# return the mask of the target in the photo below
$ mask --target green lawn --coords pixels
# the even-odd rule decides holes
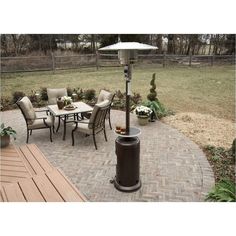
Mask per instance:
[[[196,112],[212,114],[217,117],[234,120],[234,108],[235,104],[234,100],[235,86],[235,70],[234,66],[220,66],[196,68],[180,67],[169,67],[165,68],[157,67],[144,66],[141,68],[134,68],[133,73],[132,90],[141,94],[144,100],[149,90],[149,83],[152,77],[152,73],[156,73],[156,80],[158,96],[160,100],[169,108],[177,112]],[[119,90],[124,91],[123,68],[103,68],[98,71],[93,68],[74,71],[58,71],[54,74],[50,72],[19,73],[5,74],[1,74],[1,88],[2,96],[11,96],[12,91],[22,91],[29,95],[32,89],[37,90],[41,87],[49,87],[53,88],[66,87],[79,87],[85,89],[94,88],[98,93],[101,88],[106,88],[112,91]]]

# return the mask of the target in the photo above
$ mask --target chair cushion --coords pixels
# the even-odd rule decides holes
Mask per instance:
[[[28,97],[24,96],[26,97],[24,97],[19,101],[17,103],[20,107],[22,111],[23,112],[25,117],[27,120],[28,124],[32,124],[34,121],[36,117],[36,113],[35,112],[32,104]]]
[[[113,96],[113,94],[105,90],[101,90],[97,100],[97,104],[98,104],[106,100],[112,101],[111,100]]]
[[[78,121],[77,131],[87,134],[92,134],[92,130],[88,128],[88,124],[90,123],[85,122],[87,123],[79,123]]]
[[[90,118],[89,121],[89,123],[88,128],[91,129],[93,128],[93,125],[96,114],[100,107],[104,107],[108,105],[109,105],[110,101],[109,100],[105,100],[102,102],[98,103],[95,105]]]
[[[67,89],[65,88],[61,88],[53,89],[47,88],[48,101],[49,105],[53,105],[57,103],[57,98],[65,96],[67,96]]]
[[[27,127],[30,129],[35,129],[48,127],[45,124],[43,119],[35,119],[32,124],[31,124]],[[53,116],[45,116],[48,118],[44,121],[48,124],[47,125],[51,127],[52,126],[53,126],[54,121]]]

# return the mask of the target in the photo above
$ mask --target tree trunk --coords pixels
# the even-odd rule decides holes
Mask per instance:
[[[162,54],[162,34],[158,35],[157,36],[156,41],[156,45],[158,48],[158,53]]]

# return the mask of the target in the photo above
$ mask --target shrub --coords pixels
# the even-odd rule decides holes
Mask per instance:
[[[31,94],[28,96],[31,102],[33,103],[37,103],[38,102],[38,98],[35,91],[33,90],[31,90]]]
[[[84,97],[84,93],[82,89],[83,88],[77,90],[77,92],[78,100],[82,100]]]
[[[15,103],[21,98],[25,96],[25,93],[20,91],[16,91],[12,93],[13,99],[13,103]]]
[[[131,97],[131,103],[136,105],[140,103],[142,100],[142,98],[140,94],[139,93],[135,93],[135,91]]]
[[[216,185],[211,192],[207,195],[205,200],[208,201],[225,202],[234,202],[236,201],[235,192],[235,183],[227,179],[223,179],[218,183]]]
[[[95,100],[96,91],[93,89],[87,89],[89,90],[85,90],[84,95],[84,99],[85,99],[89,101]]]
[[[67,95],[70,97],[72,97],[73,91],[74,90],[68,87],[67,88]]]
[[[125,108],[126,100],[126,94],[125,92],[123,93],[119,90],[115,92],[115,96],[113,102],[113,107],[119,109],[123,110]],[[133,110],[137,105],[141,103],[142,99],[141,95],[139,93],[135,93],[135,91],[131,97],[130,95],[130,102],[131,110]]]
[[[226,149],[222,147],[217,147],[208,145],[204,147],[204,149],[205,153],[212,168],[213,169],[216,182],[218,182],[222,179],[229,179],[233,181],[235,181],[235,157],[234,157],[231,149]]]
[[[157,96],[156,88],[155,79],[156,74],[154,73],[153,72],[152,79],[150,82],[151,87],[150,92],[147,96],[147,99],[151,101],[158,101]]]
[[[0,107],[1,111],[3,111],[11,109],[13,104],[12,103],[11,99],[10,99],[7,97],[1,97],[0,103]]]
[[[125,93],[123,93],[119,90],[115,92],[116,96],[115,95],[116,98],[121,100],[124,99],[125,99]]]
[[[43,87],[40,88],[41,100],[46,101],[48,101],[47,88]]]
[[[74,88],[74,93],[78,94],[77,95],[77,99],[79,100],[82,100],[84,97],[84,93],[81,87],[80,89],[79,87],[75,89]]]

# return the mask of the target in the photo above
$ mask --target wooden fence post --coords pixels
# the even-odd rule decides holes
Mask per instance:
[[[163,68],[166,67],[166,52],[164,52],[163,57]]]
[[[189,65],[191,68],[192,62],[192,53],[190,51],[189,56]]]
[[[55,53],[51,52],[52,65],[52,69],[53,73],[55,72],[55,59],[54,54]]]
[[[99,69],[99,53],[100,52],[96,51],[96,67],[98,71]]]
[[[214,64],[215,55],[213,53],[211,56],[211,66],[215,65]]]

